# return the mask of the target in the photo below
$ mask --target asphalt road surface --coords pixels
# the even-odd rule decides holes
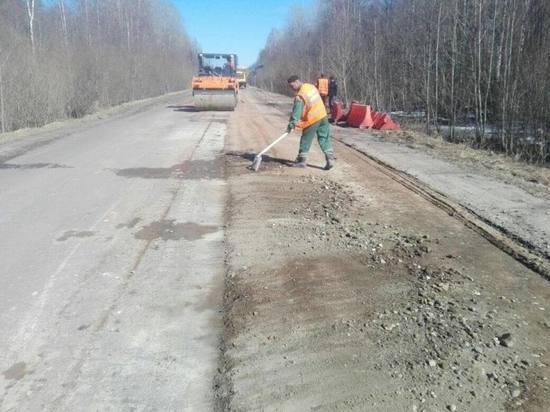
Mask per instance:
[[[68,134],[61,128],[47,144],[27,147],[20,154],[0,164],[0,331],[0,410],[209,410],[213,405],[212,379],[216,369],[220,336],[223,277],[223,235],[225,190],[222,155],[228,113],[189,113],[182,103],[190,101],[187,93],[139,111],[74,128]]]

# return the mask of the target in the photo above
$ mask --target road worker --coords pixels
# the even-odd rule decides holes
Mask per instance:
[[[314,136],[317,136],[318,143],[325,155],[326,163],[325,170],[330,170],[334,165],[334,155],[331,140],[331,132],[326,110],[320,95],[318,91],[314,85],[302,82],[298,76],[293,75],[288,80],[289,86],[296,96],[287,129],[290,133],[295,127],[302,129],[302,134],[300,142],[299,151],[296,161],[295,167],[306,168],[306,158],[311,146]]]
[[[326,108],[327,105],[327,97],[329,93],[329,81],[325,76],[324,74],[321,74],[319,79],[317,81],[316,86]]]

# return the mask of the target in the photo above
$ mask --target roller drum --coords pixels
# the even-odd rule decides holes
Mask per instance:
[[[195,108],[199,110],[208,110],[231,111],[235,109],[237,102],[237,97],[235,92],[231,90],[195,90],[193,94]]]

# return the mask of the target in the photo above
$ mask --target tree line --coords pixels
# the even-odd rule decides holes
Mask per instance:
[[[27,127],[36,127],[58,119],[82,116],[101,108],[186,88],[194,70],[196,46],[189,38],[174,6],[167,0],[0,0],[0,133]]]
[[[285,78],[294,73],[312,81],[320,73],[335,75],[339,82],[341,98],[346,102],[353,100],[369,103],[379,110],[421,113],[428,133],[446,126],[451,141],[461,140],[457,126],[471,126],[475,133],[468,142],[477,147],[489,148],[536,163],[550,162],[550,30],[550,2],[546,0],[319,0],[314,10],[293,9],[287,26],[282,30],[273,30],[257,62],[256,81],[259,86],[277,92],[288,92]]]

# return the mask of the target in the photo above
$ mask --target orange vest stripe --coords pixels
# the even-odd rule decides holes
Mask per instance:
[[[304,83],[298,92],[297,97],[304,102],[304,107],[300,121],[297,126],[299,128],[304,129],[323,119],[327,116],[326,109],[317,89],[312,84]]]

